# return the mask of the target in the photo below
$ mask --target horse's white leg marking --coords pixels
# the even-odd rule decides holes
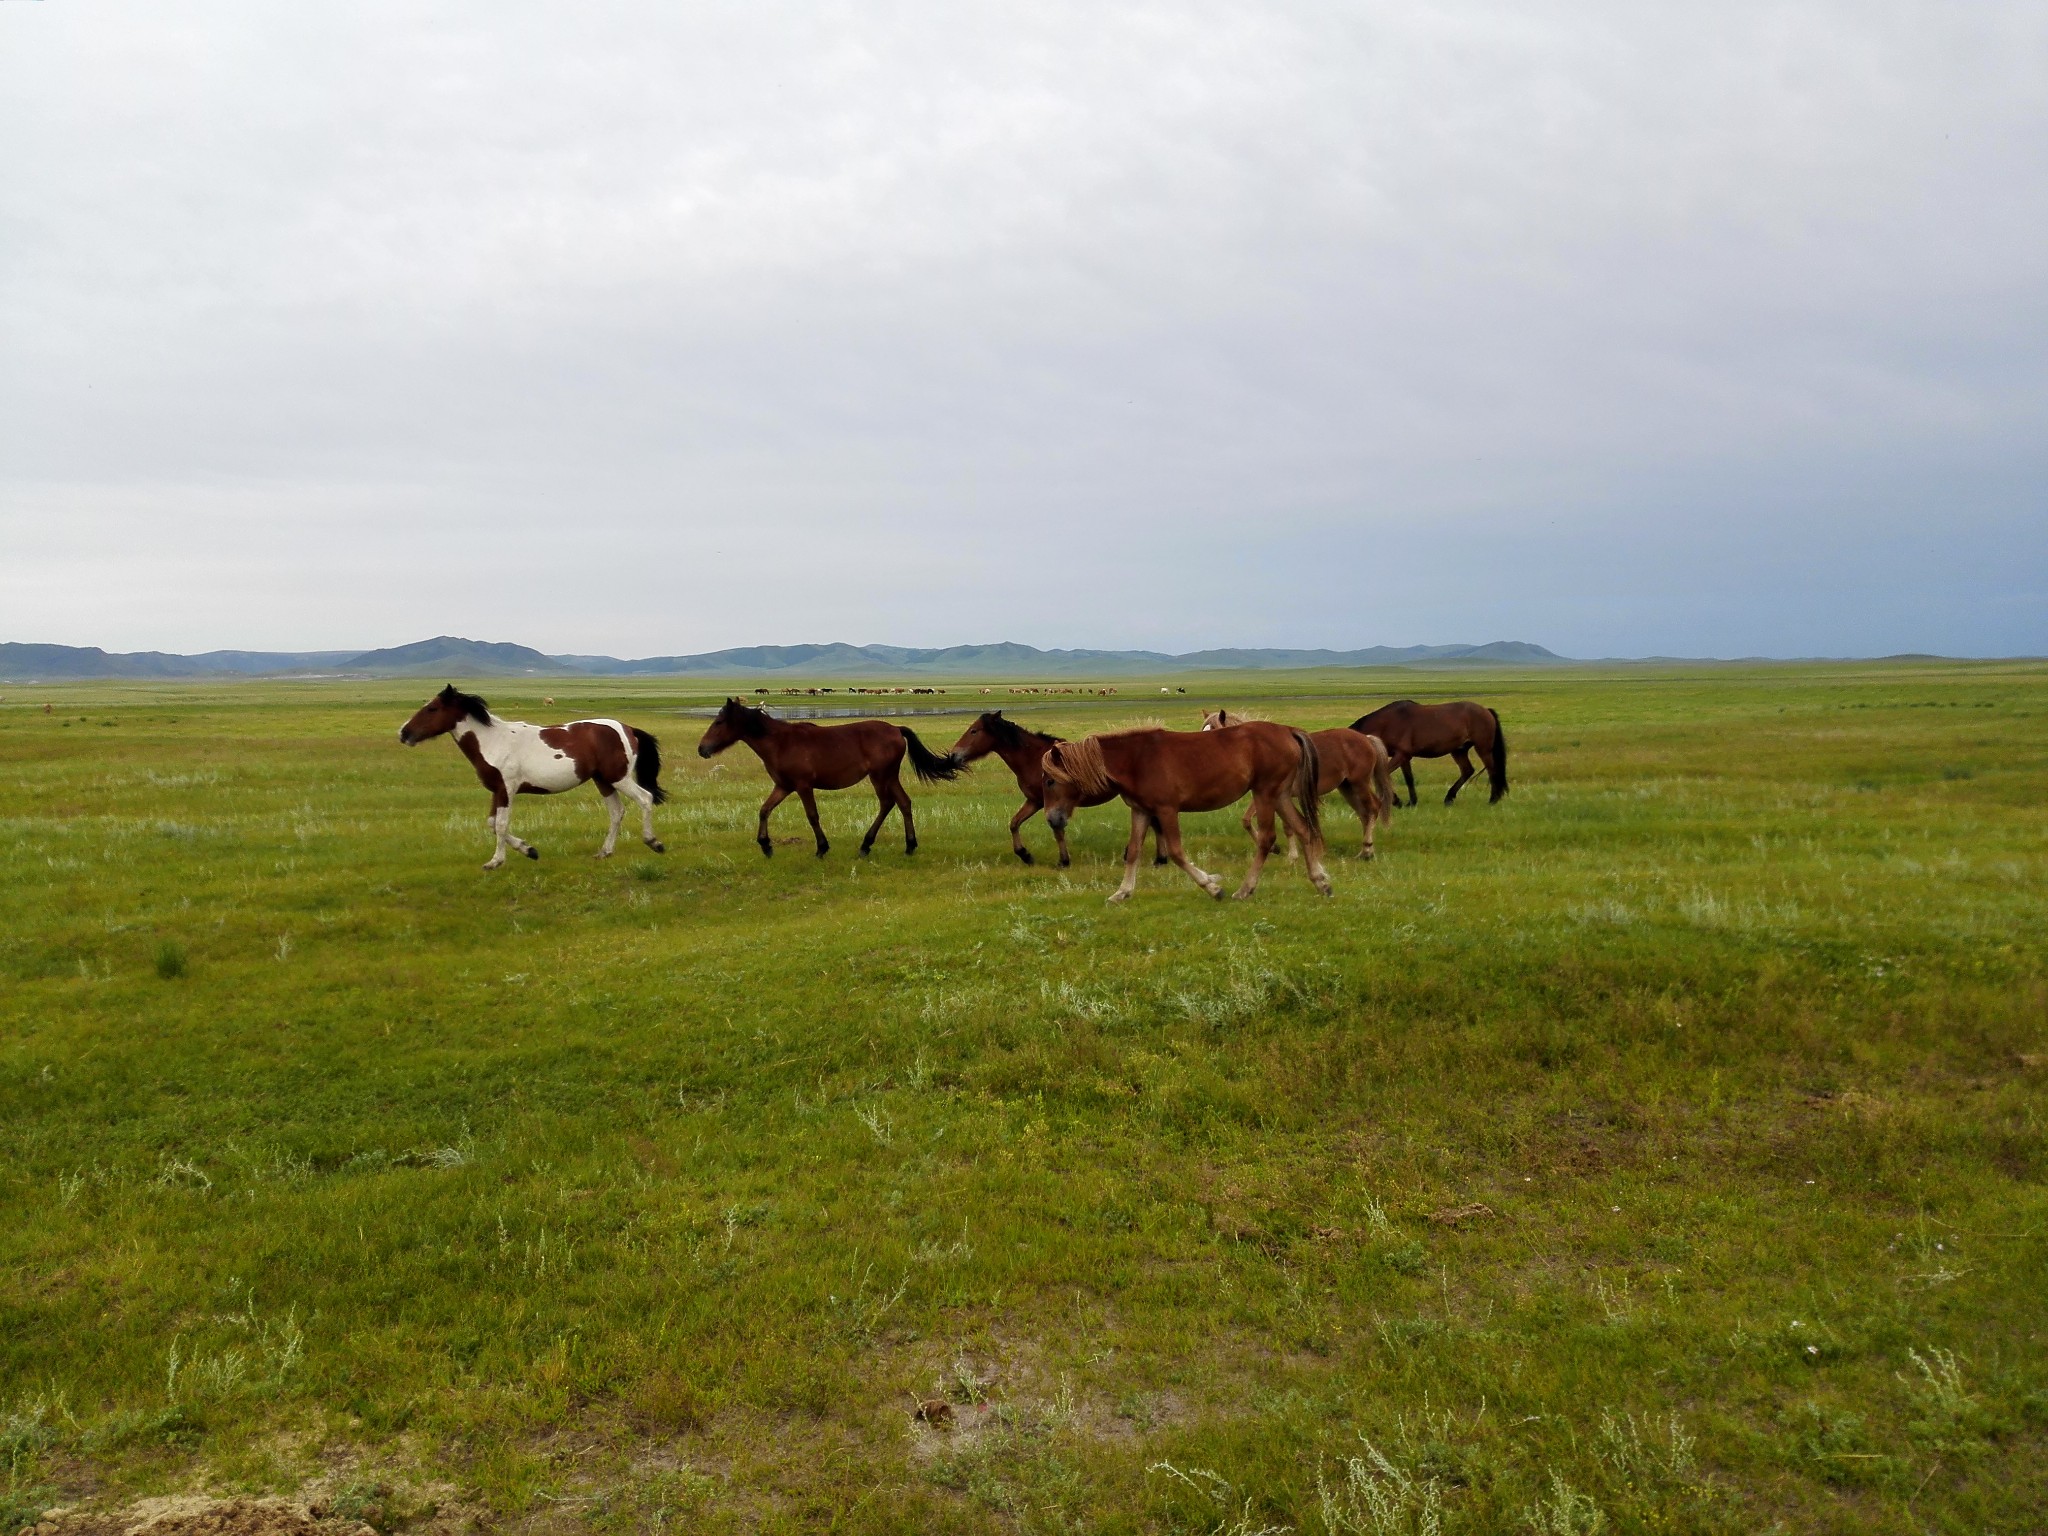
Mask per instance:
[[[505,846],[537,859],[538,855],[531,845],[510,831],[511,806],[519,792],[519,781],[508,779],[506,783],[506,802],[498,814],[498,832],[500,844],[493,867],[503,862]]]
[[[609,818],[607,833],[601,848],[596,856],[600,858],[607,858],[613,855],[617,836],[624,814],[623,802],[613,788],[604,786],[600,783],[599,787]]]
[[[652,794],[641,786],[633,777],[634,763],[629,761],[627,777],[619,782],[615,787],[640,805],[643,823],[643,842],[656,852],[665,852],[665,847],[655,833],[653,814],[654,802]]]

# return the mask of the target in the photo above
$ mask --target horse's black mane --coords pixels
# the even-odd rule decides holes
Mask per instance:
[[[486,701],[479,696],[462,692],[456,689],[453,684],[445,685],[440,695],[441,699],[460,708],[464,714],[482,724],[490,724],[491,716]]]
[[[984,712],[979,723],[1002,748],[1013,749],[1026,745],[1025,738],[1030,737],[1050,743],[1060,743],[1064,738],[1048,733],[1031,730],[1003,717],[1001,711]]]
[[[761,708],[747,705],[738,699],[729,697],[719,712],[719,718],[728,722],[743,738],[751,738],[763,734],[767,723],[774,718]]]

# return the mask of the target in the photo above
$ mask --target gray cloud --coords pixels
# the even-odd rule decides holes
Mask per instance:
[[[0,5],[0,433],[0,608],[7,637],[142,647],[373,645],[449,630],[561,649],[635,653],[803,639],[1165,646],[1530,638],[1574,654],[2048,650],[2048,13],[2033,5],[1731,4],[1680,16],[1630,4],[1371,6],[611,5],[80,5]]]

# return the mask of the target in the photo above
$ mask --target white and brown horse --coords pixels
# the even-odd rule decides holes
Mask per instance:
[[[580,720],[557,726],[539,726],[494,717],[481,697],[459,691],[451,683],[425,703],[399,731],[399,740],[408,746],[451,733],[493,799],[486,821],[496,834],[496,849],[485,869],[502,866],[508,846],[537,860],[538,850],[509,831],[510,803],[515,794],[553,794],[594,781],[606,804],[610,823],[598,857],[611,857],[624,813],[621,791],[642,806],[644,843],[658,854],[666,849],[654,833],[653,808],[668,798],[658,782],[661,761],[655,736],[612,719]]]
[[[1309,733],[1319,757],[1319,792],[1325,795],[1337,789],[1358,815],[1363,827],[1362,859],[1374,859],[1374,824],[1388,825],[1393,794],[1389,750],[1377,736],[1342,727]],[[1203,731],[1213,731],[1249,723],[1246,716],[1225,709],[1205,713]],[[1296,841],[1290,831],[1287,858],[1299,856]],[[1251,812],[1246,811],[1245,830],[1251,831]]]

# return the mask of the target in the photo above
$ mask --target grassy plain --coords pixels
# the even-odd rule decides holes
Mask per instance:
[[[515,824],[545,855],[485,874],[484,797],[452,746],[396,744],[420,684],[0,687],[0,1440],[8,1515],[179,1489],[325,1490],[378,1525],[610,1531],[2016,1531],[2048,1526],[2048,986],[2048,666],[1903,664],[1674,670],[1242,675],[1003,705],[1066,734],[1225,703],[1319,727],[1395,694],[1480,696],[1507,721],[1515,792],[1444,809],[1437,763],[1369,866],[1338,857],[1331,901],[1277,859],[1255,901],[1211,903],[1175,870],[1149,871],[1128,908],[1105,907],[1126,824],[1119,807],[1081,814],[1073,871],[1017,867],[1002,829],[1016,797],[999,762],[918,795],[922,851],[855,857],[866,792],[826,797],[831,857],[750,844],[763,779],[742,748],[711,766],[693,754],[712,692],[666,684],[486,683],[501,713],[535,719],[614,711],[661,734],[670,760],[665,860],[631,842],[602,864],[595,796],[522,801]],[[1233,814],[1195,821],[1194,856],[1231,875],[1245,856]],[[1350,813],[1330,802],[1332,847],[1354,847]],[[942,749],[965,718],[914,721]]]

